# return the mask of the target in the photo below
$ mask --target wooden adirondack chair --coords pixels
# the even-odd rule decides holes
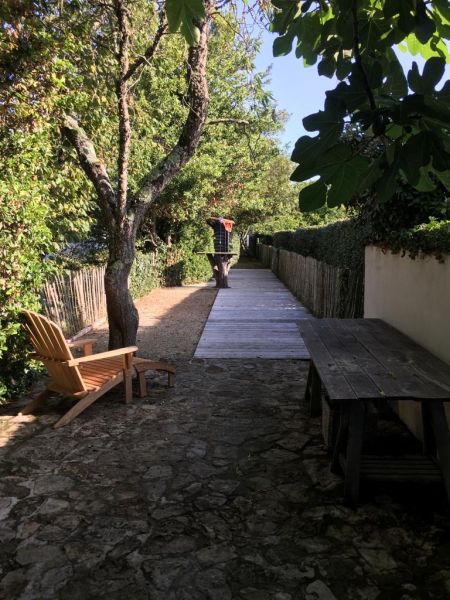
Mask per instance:
[[[51,382],[43,392],[29,402],[19,414],[29,414],[36,408],[53,392],[80,399],[66,414],[64,414],[53,427],[58,428],[69,423],[96,400],[109,390],[123,381],[125,388],[125,402],[131,402],[132,395],[133,353],[139,348],[132,346],[92,355],[92,346],[93,340],[86,340],[69,344],[65,339],[60,328],[43,316],[34,312],[23,310],[27,320],[25,327],[30,334],[32,343],[36,353],[33,357],[43,362],[51,378]],[[84,347],[85,356],[74,359],[70,347]]]

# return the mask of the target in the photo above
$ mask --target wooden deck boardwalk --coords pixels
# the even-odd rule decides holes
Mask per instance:
[[[300,335],[297,322],[302,319],[314,318],[269,269],[232,269],[229,278],[231,288],[219,291],[194,355],[195,358],[254,358],[277,359],[309,359],[309,354]]]

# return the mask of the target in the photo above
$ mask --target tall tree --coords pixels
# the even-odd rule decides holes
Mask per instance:
[[[115,43],[114,56],[116,60],[115,81],[118,121],[117,186],[112,180],[103,161],[98,158],[93,144],[82,127],[72,115],[65,115],[62,130],[63,134],[76,150],[82,168],[94,186],[107,230],[109,255],[105,278],[105,286],[110,335],[109,348],[135,344],[138,325],[138,315],[128,288],[128,279],[135,253],[136,234],[149,207],[195,152],[206,120],[209,101],[206,73],[207,64],[209,25],[214,6],[209,0],[198,3],[198,21],[186,17],[187,6],[182,14],[173,14],[173,3],[167,2],[172,19],[171,27],[174,31],[181,25],[196,45],[191,45],[180,68],[184,67],[187,83],[185,99],[189,109],[176,142],[159,162],[149,169],[134,192],[129,190],[129,165],[132,137],[132,122],[130,114],[130,106],[135,96],[141,71],[151,63],[161,48],[161,40],[168,30],[165,6],[152,7],[158,9],[158,24],[156,30],[137,56],[132,56],[144,43],[136,34],[132,24],[133,3],[122,0],[114,0],[113,9],[104,11],[103,17],[111,23],[112,35]]]

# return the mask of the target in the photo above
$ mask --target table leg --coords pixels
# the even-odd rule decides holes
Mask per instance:
[[[365,411],[364,405],[359,399],[350,403],[349,410],[349,427],[347,448],[344,489],[344,496],[345,502],[353,506],[357,505],[359,494],[360,471],[361,461],[362,445],[364,429]]]
[[[340,456],[344,451],[348,436],[349,418],[349,413],[348,406],[341,405],[339,413],[339,424],[338,431],[333,451],[330,469],[333,474],[341,474],[342,472],[340,461]]]
[[[431,424],[435,438],[439,462],[443,477],[448,500],[450,501],[450,436],[448,424],[444,408],[443,403],[439,401],[431,401],[427,404],[431,419]]]
[[[435,437],[431,420],[431,417],[428,404],[427,402],[421,402],[422,422],[422,428],[423,440],[422,449],[424,455],[436,455],[436,446]]]
[[[309,402],[310,416],[315,417],[320,416],[321,412],[321,380],[313,361],[310,361],[310,366],[309,368],[305,394],[305,400]]]

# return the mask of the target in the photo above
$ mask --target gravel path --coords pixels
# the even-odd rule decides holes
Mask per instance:
[[[216,289],[205,284],[197,285],[156,289],[146,296],[136,301],[136,305],[139,312],[140,322],[137,339],[139,350],[138,355],[156,360],[176,361],[180,359],[187,359],[192,357],[217,293]],[[98,339],[94,351],[99,352],[107,349],[108,335],[107,325],[105,323],[87,336]]]

